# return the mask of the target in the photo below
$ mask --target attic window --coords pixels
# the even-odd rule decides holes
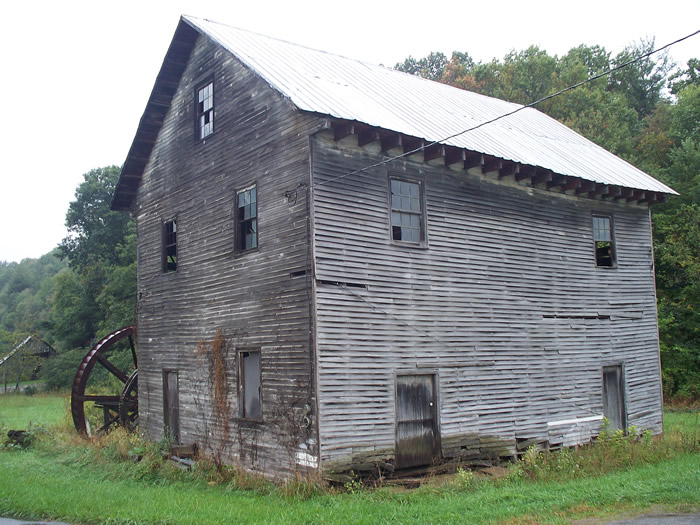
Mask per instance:
[[[205,138],[212,134],[214,130],[214,105],[213,80],[207,83],[196,90],[196,108],[198,137],[200,140]]]
[[[390,177],[391,202],[390,206],[391,216],[391,240],[419,244],[425,240],[425,224],[423,209],[423,190],[421,182]]]
[[[162,260],[162,270],[164,273],[175,272],[177,268],[177,230],[176,219],[163,222],[163,237]]]
[[[612,218],[610,216],[594,215],[592,219],[593,223],[593,231],[596,265],[600,267],[615,267],[615,255]]]
[[[236,217],[237,226],[236,231],[236,250],[240,252],[256,248],[258,244],[257,231],[257,200],[256,185],[237,192],[236,205],[237,214]]]

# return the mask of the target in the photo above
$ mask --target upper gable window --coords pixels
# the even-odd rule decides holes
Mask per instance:
[[[236,208],[237,212],[236,219],[237,224],[236,233],[236,251],[244,251],[258,247],[257,226],[257,196],[256,187],[255,185],[243,190],[238,191],[236,195]]]
[[[198,139],[203,139],[214,133],[214,85],[212,80],[197,88],[195,96],[196,105],[197,127]]]
[[[177,224],[176,219],[163,222],[163,232],[162,236],[163,240],[162,255],[162,270],[164,273],[175,272],[177,269]]]
[[[596,265],[600,267],[614,267],[616,263],[612,216],[594,215],[592,219],[593,223],[593,231]]]
[[[425,240],[425,218],[423,206],[423,190],[421,182],[390,177],[391,205],[391,232],[392,240],[419,244]]]

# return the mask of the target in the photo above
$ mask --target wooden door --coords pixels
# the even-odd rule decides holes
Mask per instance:
[[[179,414],[179,384],[177,371],[163,371],[163,391],[164,413],[164,426],[170,437],[174,443],[180,443]]]
[[[437,407],[435,391],[435,375],[403,375],[396,378],[396,468],[405,468],[430,464],[439,456],[439,435],[437,429]]]
[[[603,367],[603,411],[604,415],[610,422],[610,430],[626,430],[626,414],[624,400],[624,392],[622,370],[621,365]]]

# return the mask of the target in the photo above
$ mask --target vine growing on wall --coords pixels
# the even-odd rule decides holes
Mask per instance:
[[[200,341],[197,348],[197,357],[199,362],[204,365],[208,373],[207,378],[208,388],[212,404],[212,413],[216,435],[215,438],[213,460],[219,468],[223,465],[224,452],[228,444],[231,415],[230,384],[229,378],[230,370],[227,365],[229,350],[229,345],[221,329],[217,329],[215,337],[212,341]]]

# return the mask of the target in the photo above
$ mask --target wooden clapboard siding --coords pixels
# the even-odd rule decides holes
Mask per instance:
[[[207,387],[210,371],[196,355],[199,341],[211,342],[220,328],[231,343],[227,360],[231,412],[229,436],[222,459],[278,476],[295,469],[294,460],[281,444],[287,438],[274,414],[284,401],[300,395],[311,407],[315,405],[311,367],[309,327],[309,274],[293,278],[289,274],[308,267],[308,201],[305,187],[298,188],[295,198],[284,194],[309,183],[309,133],[325,124],[319,118],[301,114],[265,83],[211,41],[199,35],[142,178],[134,211],[138,226],[138,283],[140,426],[150,438],[159,439],[163,432],[162,370],[178,370],[181,442],[195,442],[210,452],[221,449],[221,430],[216,430],[211,392]],[[236,349],[261,349],[263,423],[238,421]],[[257,183],[259,248],[243,255],[233,253],[235,192],[253,183]],[[194,140],[194,88],[203,78],[214,77],[215,133],[202,142]],[[177,271],[165,275],[161,270],[161,222],[177,217]],[[300,446],[315,456],[317,439],[314,430],[306,432]]]
[[[345,174],[376,163],[381,157],[352,143],[350,139],[335,143],[329,133],[320,133],[313,139],[313,238],[317,285],[316,291],[319,421],[322,462],[333,469],[366,455],[392,456],[395,438],[394,373],[409,371],[434,371],[437,375],[443,454],[458,455],[475,448],[498,455],[513,452],[518,441],[533,440],[567,445],[588,441],[599,429],[602,412],[602,366],[623,363],[629,424],[661,431],[660,377],[649,215],[648,207],[581,198],[508,184],[407,160],[396,160],[349,176]],[[427,248],[403,246],[390,242],[388,173],[418,177],[425,185],[427,208]],[[593,212],[613,215],[618,268],[595,268],[591,219]]]

